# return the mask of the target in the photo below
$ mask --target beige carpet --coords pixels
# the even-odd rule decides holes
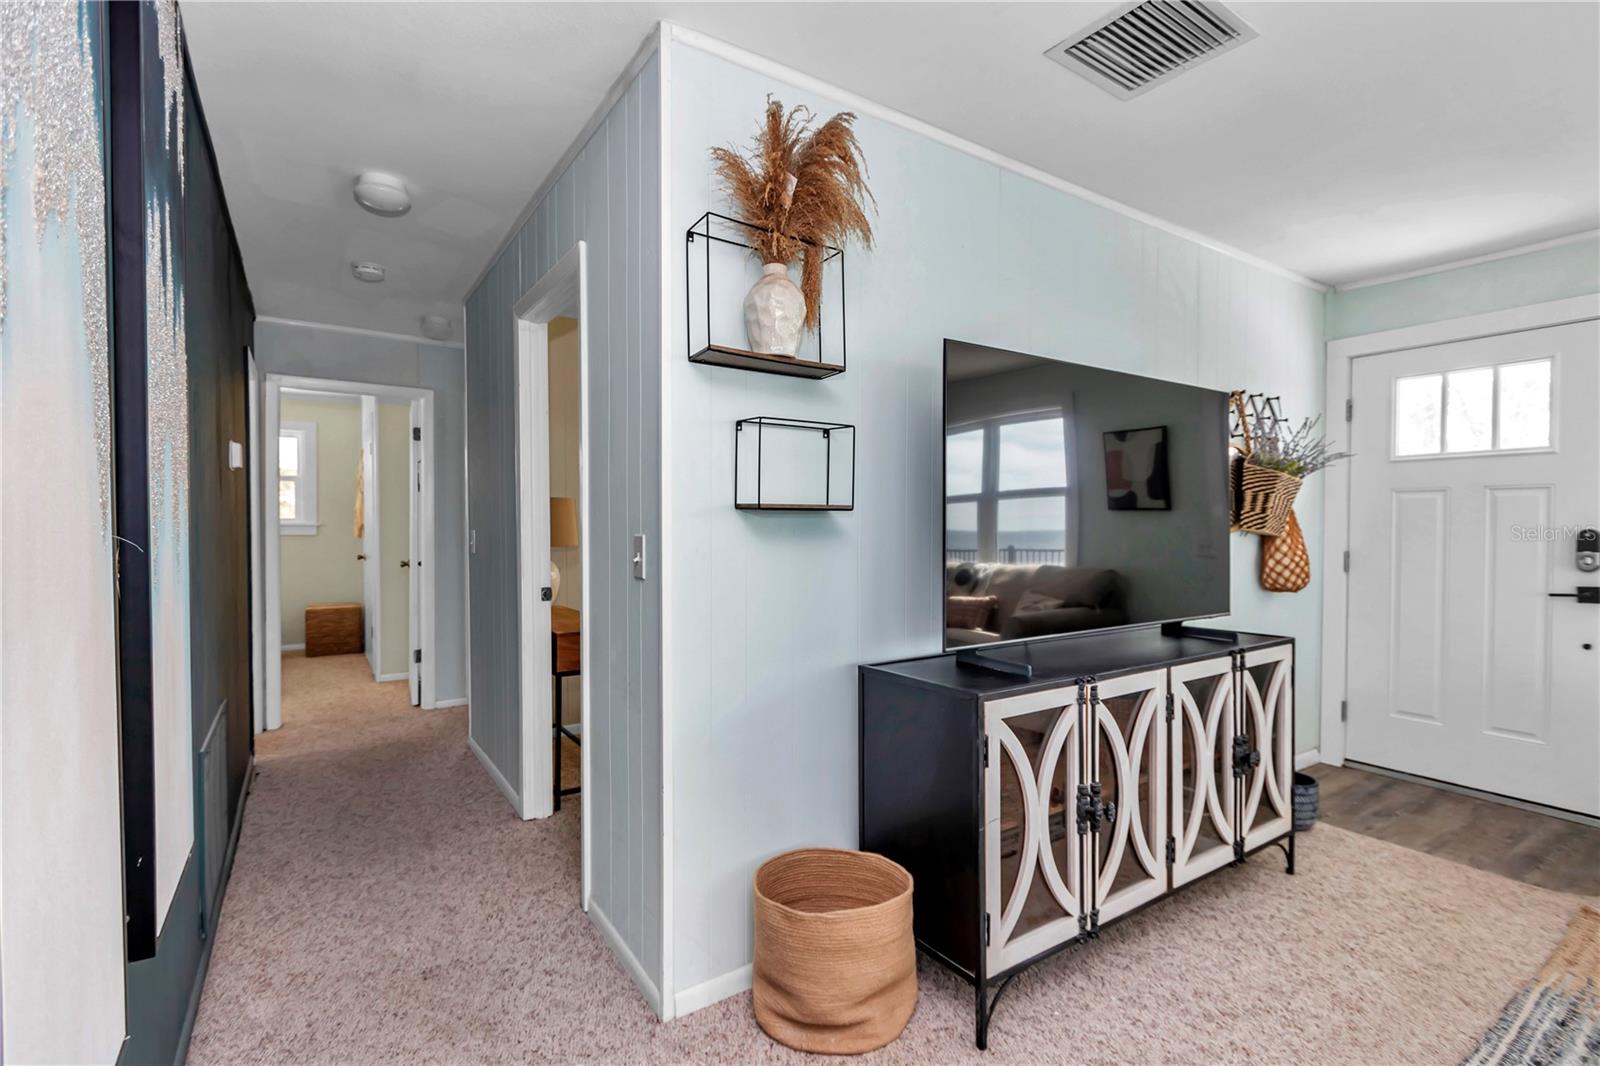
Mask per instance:
[[[258,769],[190,1054],[196,1063],[779,1061],[799,1057],[769,1042],[752,1021],[747,994],[665,1025],[658,1023],[577,906],[579,804],[572,799],[547,823],[520,823],[465,745],[465,709],[425,712],[406,706],[404,684],[374,686],[359,658],[285,660],[285,728],[258,738]],[[869,1059],[899,1062],[1459,1062],[1559,941],[1579,901],[1322,825],[1300,839],[1299,875],[1287,878],[1274,850],[1106,931],[1099,942],[1040,965],[1017,980],[998,1010],[986,1057],[973,1050],[971,989],[924,961],[920,1004],[903,1038]]]

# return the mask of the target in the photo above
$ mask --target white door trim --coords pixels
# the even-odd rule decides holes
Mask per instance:
[[[1351,397],[1352,360],[1360,357],[1600,319],[1600,293],[1329,341],[1326,347],[1326,408],[1335,426]],[[1348,464],[1335,464],[1327,469],[1324,524],[1322,657],[1323,669],[1319,750],[1325,764],[1343,765],[1345,753],[1345,726],[1341,712],[1348,673],[1348,579],[1344,571],[1344,556],[1349,544],[1351,478]]]
[[[590,754],[594,732],[591,727],[591,526],[589,381],[590,377],[585,241],[579,241],[514,304],[513,313],[516,329],[517,485],[521,724],[521,816],[540,819],[553,813],[554,768],[550,757],[552,701],[550,605],[539,598],[550,574],[549,499],[548,321],[559,316],[574,316],[578,322],[580,394],[579,477],[582,592],[580,641],[581,775],[585,789],[592,780]],[[581,898],[584,911],[590,909],[591,804],[586,796],[581,808]]]
[[[360,397],[363,490],[362,497],[363,534],[361,541],[364,617],[363,622],[369,635],[365,652],[374,681],[380,682],[385,679],[382,667],[382,563],[380,517],[381,472],[380,467],[380,432],[378,422],[378,396],[364,392]]]
[[[265,375],[262,427],[263,442],[276,441],[281,421],[281,390],[285,388],[375,396],[402,401],[421,401],[423,412],[424,481],[422,499],[421,558],[428,564],[419,582],[422,638],[425,659],[430,660],[436,655],[436,568],[431,565],[435,555],[435,478],[427,475],[434,469],[434,440],[437,430],[432,389],[270,373]],[[277,454],[275,446],[260,448],[260,481],[251,503],[264,518],[264,601],[263,652],[265,659],[265,704],[262,724],[267,731],[282,727],[281,659],[282,655],[281,550],[277,508],[265,506],[265,499],[276,499],[276,477],[270,473]],[[434,674],[425,660],[422,681],[422,706],[430,710],[437,706]],[[414,547],[413,560],[419,557]]]

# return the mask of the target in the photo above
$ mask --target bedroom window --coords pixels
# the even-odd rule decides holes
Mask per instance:
[[[1065,414],[1056,413],[1019,416],[987,422],[948,433],[946,448],[946,556],[953,560],[1030,564],[1071,565],[1073,558],[1069,517],[1071,511],[1068,452],[1070,441]]]
[[[281,533],[293,535],[312,535],[317,529],[316,434],[315,422],[281,422],[278,444],[278,513]]]

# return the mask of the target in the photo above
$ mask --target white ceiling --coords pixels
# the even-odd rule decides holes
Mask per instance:
[[[658,19],[666,18],[789,65],[1077,184],[1319,281],[1338,284],[1493,252],[1600,226],[1600,5],[1524,3],[1236,3],[1260,38],[1132,101],[1119,101],[1043,57],[1044,50],[1116,5],[798,3],[386,4],[190,3],[183,7],[195,71],[259,314],[412,334],[425,312],[458,317],[464,293]],[[405,176],[417,202],[401,219],[366,214],[349,196],[353,174],[371,167]],[[389,279],[377,287],[354,280],[348,264],[363,258],[384,264]]]

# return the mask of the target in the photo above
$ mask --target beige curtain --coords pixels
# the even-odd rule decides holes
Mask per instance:
[[[358,465],[355,486],[354,519],[354,536],[358,539],[364,538],[364,481],[365,455],[364,450],[358,453]]]

